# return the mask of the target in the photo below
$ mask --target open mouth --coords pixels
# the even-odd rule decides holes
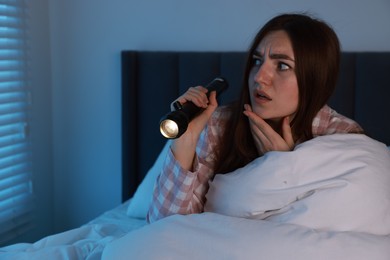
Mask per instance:
[[[259,99],[267,100],[271,101],[272,99],[266,94],[262,91],[256,91],[255,94],[256,98],[261,98]]]

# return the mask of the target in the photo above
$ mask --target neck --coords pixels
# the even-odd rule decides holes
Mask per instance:
[[[283,120],[281,119],[274,119],[272,120],[265,120],[273,129],[276,132],[281,135],[282,133],[282,124]]]

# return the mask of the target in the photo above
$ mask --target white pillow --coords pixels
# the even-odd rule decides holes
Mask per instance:
[[[211,183],[206,198],[205,211],[217,213],[230,216],[259,219],[266,219],[274,222],[295,224],[317,229],[330,229],[340,231],[357,231],[381,235],[390,233],[390,185],[390,152],[385,145],[363,135],[345,134],[334,134],[313,139],[297,146],[293,152],[270,152],[244,167],[225,175],[218,174]]]
[[[138,187],[135,193],[130,202],[129,206],[127,210],[127,214],[129,217],[145,219],[152,199],[155,182],[164,164],[167,155],[170,148],[171,140],[168,140],[159,155],[153,166],[149,170],[145,177],[141,183]]]
[[[150,203],[152,199],[155,181],[160,172],[161,168],[162,168],[169,150],[171,142],[171,140],[168,140],[157,158],[153,166],[149,170],[144,179],[139,186],[131,200],[131,201],[127,210],[127,215],[130,217],[138,218],[142,219],[146,218],[146,215],[149,209]],[[390,146],[387,147],[390,149]]]

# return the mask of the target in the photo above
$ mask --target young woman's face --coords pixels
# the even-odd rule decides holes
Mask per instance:
[[[269,33],[260,43],[253,54],[253,66],[250,72],[248,82],[251,103],[253,111],[259,116],[265,120],[277,123],[286,116],[290,116],[290,121],[292,120],[298,107],[299,92],[295,70],[295,60],[292,45],[286,32],[280,30]]]

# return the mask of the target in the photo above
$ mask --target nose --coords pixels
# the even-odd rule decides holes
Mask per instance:
[[[257,69],[257,71],[254,76],[254,78],[255,82],[261,86],[268,85],[271,83],[272,79],[273,76],[271,66],[267,63],[269,62],[263,62]]]

